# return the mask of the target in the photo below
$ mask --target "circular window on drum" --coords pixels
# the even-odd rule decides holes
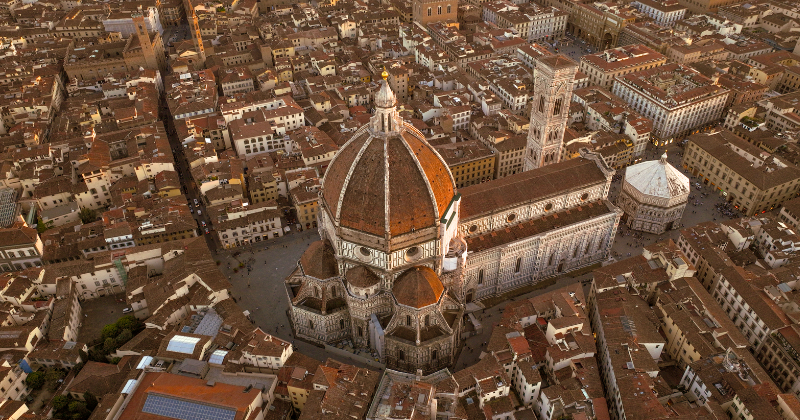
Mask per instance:
[[[371,250],[363,246],[359,248],[358,253],[358,257],[363,260],[366,261],[371,261],[372,255],[372,254]]]
[[[589,198],[589,194],[587,193],[583,193],[585,194],[582,194],[580,198],[582,200],[580,201],[585,201]]]
[[[544,208],[545,211],[549,211],[553,209],[553,204],[551,203],[547,203]]]
[[[421,256],[422,254],[420,248],[415,246],[410,248],[406,250],[404,258],[406,262],[412,262],[418,260]]]
[[[471,225],[468,230],[469,233],[474,233],[478,230],[478,226],[476,225]]]
[[[510,223],[516,220],[516,214],[512,213],[510,214],[508,214],[506,218],[506,221]]]

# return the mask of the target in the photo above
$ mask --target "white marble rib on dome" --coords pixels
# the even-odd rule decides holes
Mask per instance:
[[[690,190],[690,182],[688,178],[674,167],[667,162],[666,152],[660,160],[648,161],[637,164],[627,168],[625,175],[625,182],[626,182],[643,194],[651,196],[669,199],[675,197],[688,194]]]

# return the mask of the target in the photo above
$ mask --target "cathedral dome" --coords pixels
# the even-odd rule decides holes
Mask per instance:
[[[660,160],[649,161],[640,163],[627,168],[625,174],[625,182],[638,191],[643,194],[649,196],[667,200],[689,194],[690,182],[688,178],[674,167],[667,162],[667,156],[665,152]]]
[[[345,280],[352,286],[360,288],[366,288],[374,286],[380,282],[380,277],[367,268],[361,265],[348,269],[345,274]]]
[[[328,239],[313,242],[306,250],[300,258],[300,265],[304,274],[310,276],[315,277],[322,280],[338,276],[338,265],[335,256],[335,251]]]
[[[411,268],[402,274],[395,280],[392,292],[398,303],[419,309],[438,302],[443,293],[444,288],[437,274],[430,268],[423,266]]]
[[[370,125],[361,128],[354,135],[338,152],[327,169],[322,185],[323,200],[335,224],[339,226],[382,237],[394,237],[427,228],[436,227],[455,194],[455,184],[447,165],[438,153],[429,145],[420,132],[402,121],[393,108],[383,110],[379,108]],[[381,132],[381,125],[374,123],[387,115],[392,117],[393,127]],[[390,91],[384,80],[383,89]]]

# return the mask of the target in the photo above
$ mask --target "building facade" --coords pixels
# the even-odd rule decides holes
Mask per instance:
[[[675,140],[680,139],[697,132],[720,118],[729,94],[728,90],[718,85],[692,68],[678,64],[669,64],[616,77],[611,92],[624,100],[639,113],[653,121],[652,137],[654,142],[660,145],[668,144]]]

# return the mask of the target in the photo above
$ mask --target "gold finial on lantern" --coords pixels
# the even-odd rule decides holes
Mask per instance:
[[[387,71],[386,70],[385,65],[383,71],[381,75],[384,80],[387,80],[389,75]]]

